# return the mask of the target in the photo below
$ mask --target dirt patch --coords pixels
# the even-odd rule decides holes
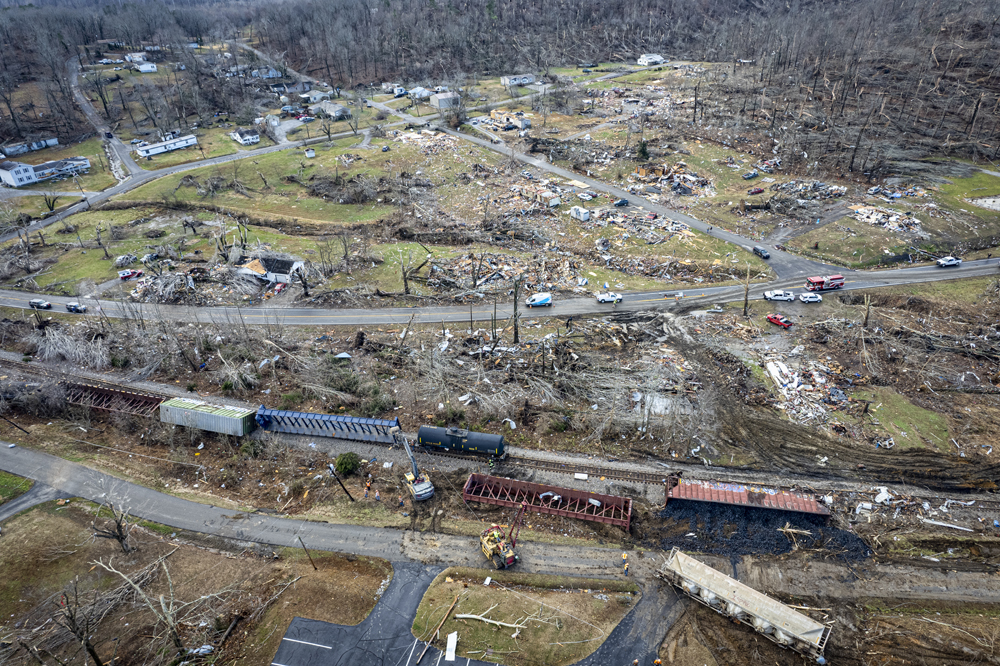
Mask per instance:
[[[513,665],[545,663],[554,665],[574,663],[595,651],[638,600],[636,588],[627,581],[578,579],[499,572],[490,586],[484,586],[484,572],[467,569],[448,569],[435,578],[422,599],[413,624],[413,633],[424,640],[436,628],[457,596],[458,601],[441,630],[438,645],[443,651],[447,634],[459,631],[459,642],[456,655]],[[457,619],[456,614],[472,614],[518,626],[496,626],[474,619]]]
[[[78,647],[53,621],[63,589],[77,580],[79,598],[88,602],[97,594],[103,597],[93,640],[97,652],[106,660],[116,651],[118,659],[131,664],[163,646],[163,626],[118,575],[106,571],[95,563],[100,560],[133,577],[145,570],[151,575],[141,587],[150,598],[170,597],[171,585],[178,604],[185,604],[179,634],[186,646],[214,645],[217,657],[267,664],[291,618],[298,615],[345,624],[356,624],[366,617],[391,579],[391,566],[384,561],[322,553],[313,555],[319,571],[315,572],[301,551],[248,547],[144,522],[133,527],[131,544],[135,549],[125,554],[115,541],[93,539],[90,527],[96,509],[91,503],[75,500],[67,504],[47,503],[17,516],[5,525],[0,561],[0,612],[3,618],[0,634],[12,637],[13,643],[0,645],[0,662],[17,665],[33,663],[17,639],[63,658]],[[156,565],[162,557],[167,571]]]

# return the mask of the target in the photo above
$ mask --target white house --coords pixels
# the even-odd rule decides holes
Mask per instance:
[[[127,62],[138,63],[145,61],[146,57],[146,52],[138,52],[136,53],[130,53],[125,56],[125,59]]]
[[[137,146],[136,151],[140,157],[148,157],[195,145],[198,143],[197,137],[193,135],[185,135],[157,143]]]
[[[140,63],[137,68],[140,73],[153,73],[157,72],[157,65],[152,63]]]
[[[318,114],[321,112],[332,119],[337,120],[347,119],[352,117],[352,113],[350,109],[340,104],[334,103],[328,100],[325,100],[310,107],[311,113]]]
[[[70,176],[80,172],[89,170],[90,166],[89,158],[79,156],[58,160],[45,162],[41,164],[32,166],[34,174],[35,181],[42,181],[61,176]]]
[[[22,163],[13,161],[0,162],[0,180],[6,185],[14,188],[36,182],[33,166]]]
[[[408,91],[411,98],[416,99],[424,99],[428,98],[432,95],[431,91],[419,86]]]
[[[281,72],[272,67],[268,66],[268,67],[252,70],[251,74],[251,78],[272,79],[281,78]]]
[[[249,129],[239,128],[230,133],[230,137],[242,145],[247,146],[259,143],[260,141],[260,136],[258,131],[254,129]]]
[[[457,93],[445,91],[432,95],[429,100],[430,106],[435,108],[442,109],[457,108],[460,104],[461,98]]]
[[[34,141],[4,144],[3,147],[3,153],[8,156],[14,156],[24,154],[31,151],[40,150],[44,148],[54,146],[59,144],[58,138],[52,138],[42,139]]]
[[[588,209],[578,206],[573,206],[569,212],[570,216],[575,219],[581,221],[589,221],[590,217],[590,212]]]
[[[641,66],[646,66],[659,65],[664,63],[665,59],[658,54],[644,54],[638,58],[637,63]]]
[[[507,87],[519,85],[527,85],[535,82],[535,77],[531,74],[523,74],[519,75],[510,75],[501,77],[501,85]]]
[[[331,93],[319,90],[311,90],[309,91],[298,95],[303,105],[315,104],[325,100],[331,100]]]

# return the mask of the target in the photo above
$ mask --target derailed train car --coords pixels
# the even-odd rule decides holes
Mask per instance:
[[[689,596],[719,613],[748,626],[779,645],[790,649],[812,658],[819,664],[827,664],[823,654],[831,628],[739,582],[692,557],[685,555],[675,546],[656,575],[678,587]]]
[[[237,436],[249,435],[256,429],[293,434],[392,444],[396,441],[391,433],[400,426],[398,419],[375,419],[338,415],[298,412],[265,408],[262,404],[257,410],[240,407],[224,407],[184,398],[176,398],[160,403],[160,416],[162,422]],[[417,441],[429,450],[453,451],[497,458],[505,457],[504,436],[476,432],[463,429],[420,426]]]
[[[426,448],[484,455],[500,458],[505,457],[505,445],[503,436],[466,430],[453,427],[448,428],[431,426],[420,426],[418,433],[418,443]]]

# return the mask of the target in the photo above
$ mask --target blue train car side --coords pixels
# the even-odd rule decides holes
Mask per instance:
[[[418,444],[433,449],[440,449],[501,457],[505,456],[505,446],[503,436],[476,432],[452,427],[448,428],[429,426],[420,426],[418,433]]]

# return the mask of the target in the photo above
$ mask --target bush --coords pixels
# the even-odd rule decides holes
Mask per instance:
[[[289,410],[300,404],[304,399],[301,391],[292,391],[294,392],[282,395],[282,399],[278,409]]]
[[[358,455],[353,452],[346,452],[341,454],[336,458],[335,467],[337,474],[343,476],[349,476],[355,473],[360,467],[361,461]]]
[[[375,395],[370,400],[366,401],[360,410],[363,416],[370,418],[375,418],[387,410],[392,409],[396,406],[396,399],[390,395],[374,391]]]
[[[233,382],[229,380],[225,380],[222,384],[221,387],[223,391],[232,391],[234,387],[234,386]]]
[[[265,448],[265,442],[259,439],[254,439],[246,438],[242,443],[240,447],[240,452],[244,457],[255,458],[259,457]]]

